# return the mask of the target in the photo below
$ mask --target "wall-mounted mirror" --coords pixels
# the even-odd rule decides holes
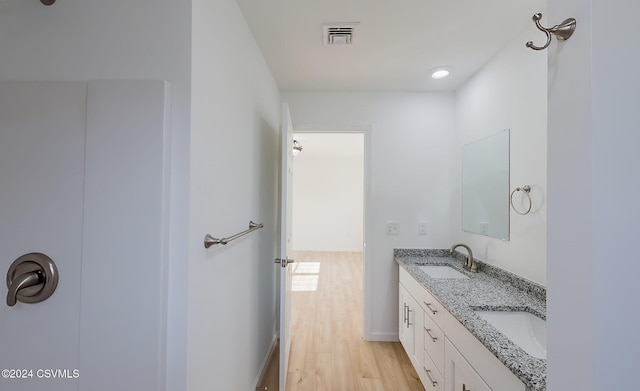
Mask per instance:
[[[510,130],[506,130],[477,141],[467,144],[463,147],[462,190],[462,226],[464,231],[492,237],[504,240],[509,240],[509,179],[510,175],[509,168]]]

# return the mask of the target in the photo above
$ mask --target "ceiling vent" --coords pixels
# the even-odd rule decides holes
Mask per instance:
[[[360,23],[342,23],[340,24],[327,24],[323,26],[323,41],[325,46],[336,46],[349,45],[354,43],[355,33],[356,28]]]

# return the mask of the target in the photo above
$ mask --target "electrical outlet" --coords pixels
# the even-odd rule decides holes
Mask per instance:
[[[480,222],[480,233],[484,235],[488,235],[489,231],[489,223],[487,222]]]
[[[399,233],[399,222],[395,221],[387,221],[386,224],[386,235],[398,235]]]
[[[423,221],[419,221],[421,222],[418,222],[418,235],[427,235],[427,223]]]

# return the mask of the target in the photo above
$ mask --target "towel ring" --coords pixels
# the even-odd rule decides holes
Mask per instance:
[[[521,215],[525,215],[529,213],[531,211],[532,203],[531,197],[530,195],[531,187],[528,185],[526,185],[522,187],[518,187],[513,190],[510,195],[510,202],[511,206],[515,212]],[[529,204],[527,210],[523,212],[521,212],[515,208],[513,201],[513,197],[516,192],[520,192],[521,191],[528,199]]]

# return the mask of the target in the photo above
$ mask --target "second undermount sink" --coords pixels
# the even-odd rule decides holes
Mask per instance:
[[[417,267],[429,276],[433,278],[444,279],[468,279],[469,277],[452,268],[448,266],[440,265],[422,265]]]
[[[485,320],[531,356],[542,359],[546,359],[546,321],[528,312],[522,311],[486,311],[476,310],[475,313]]]

